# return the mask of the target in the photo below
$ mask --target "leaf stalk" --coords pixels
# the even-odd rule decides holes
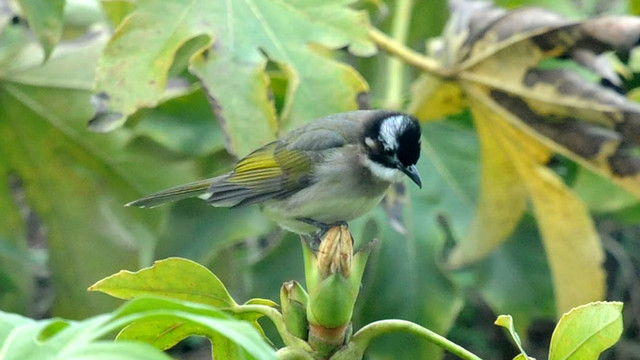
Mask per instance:
[[[382,320],[367,325],[354,334],[351,338],[347,346],[339,351],[331,357],[331,360],[361,359],[367,347],[372,340],[377,337],[386,334],[403,331],[417,336],[426,340],[465,360],[482,360],[482,359],[460,346],[430,330],[409,321],[403,320]]]
[[[450,78],[455,74],[447,69],[442,67],[437,61],[408,47],[392,38],[376,28],[372,27],[368,32],[369,38],[381,49],[391,54],[396,56],[401,60],[425,72],[445,80]]]
[[[404,63],[397,57],[392,57],[388,58],[387,67],[387,85],[384,103],[386,108],[391,109],[400,109],[402,106],[402,94],[405,83],[404,72]],[[394,41],[402,45],[406,44],[411,17],[411,13],[413,6],[413,0],[397,0],[392,23],[391,36]]]

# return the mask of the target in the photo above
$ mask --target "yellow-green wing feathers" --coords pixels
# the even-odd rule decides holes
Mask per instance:
[[[296,129],[281,139],[268,144],[250,154],[238,162],[232,172],[218,177],[195,182],[161,191],[127,204],[127,206],[154,207],[167,202],[193,197],[200,197],[215,206],[238,206],[259,203],[268,199],[279,198],[292,194],[302,189],[311,183],[314,163],[322,159],[326,150],[343,146],[347,142],[356,140],[360,126],[361,117],[368,114],[364,112],[357,112],[344,119],[334,116],[329,116],[320,123],[311,123],[304,127]]]
[[[269,199],[282,197],[298,191],[308,184],[313,166],[311,156],[305,151],[288,149],[282,142],[278,141],[269,144],[257,150],[238,162],[233,172],[213,183],[206,193],[212,194],[207,199],[213,206],[238,206],[258,203]]]

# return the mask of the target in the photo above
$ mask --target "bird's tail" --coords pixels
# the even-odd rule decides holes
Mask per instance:
[[[178,186],[157,192],[142,198],[133,201],[125,205],[126,206],[146,208],[152,208],[166,203],[183,199],[207,195],[207,190],[218,178],[210,178],[208,179],[202,180]]]

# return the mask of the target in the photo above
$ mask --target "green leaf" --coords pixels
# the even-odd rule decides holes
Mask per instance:
[[[235,343],[227,338],[222,336],[215,336],[211,338],[212,354],[212,359],[228,359],[239,360],[252,359],[252,357],[247,356],[246,352],[242,352],[240,347]]]
[[[122,271],[99,281],[90,287],[89,291],[100,291],[119,298],[126,299],[147,295],[160,296],[200,303],[222,308],[227,308],[237,306],[220,280],[206,268],[190,260],[179,258],[170,258],[164,260],[156,261],[152,266],[136,272]]]
[[[158,161],[122,151],[131,136],[125,132],[111,136],[100,136],[86,131],[86,120],[91,117],[90,94],[94,66],[105,40],[104,36],[96,35],[58,46],[49,61],[41,65],[42,55],[32,44],[25,46],[0,77],[0,155],[0,182],[2,195],[7,193],[10,175],[19,180],[24,190],[24,206],[35,212],[47,230],[47,243],[49,262],[57,297],[54,304],[53,314],[71,317],[82,317],[114,307],[115,303],[106,298],[89,297],[84,288],[106,274],[112,273],[122,266],[134,267],[150,258],[154,240],[152,229],[157,219],[123,210],[122,204],[151,190],[149,185],[166,186],[166,178],[151,177],[149,169],[157,169]],[[7,238],[20,238],[20,211],[13,202],[13,196],[0,196],[0,208],[3,212],[2,220]]]
[[[24,203],[19,200],[25,195],[20,179],[13,170],[1,165],[4,160],[0,160],[0,214],[4,214],[0,218],[0,309],[26,314],[33,288],[33,267],[30,263],[30,256],[28,252],[26,224],[24,213]],[[0,80],[15,65],[16,61],[29,43],[26,28],[23,23],[14,24],[10,22],[9,15],[0,10]],[[12,155],[12,151],[0,145],[0,158],[7,159]]]
[[[200,89],[169,100],[152,109],[143,109],[131,117],[137,121],[133,131],[138,135],[148,137],[167,148],[182,155],[193,156],[205,155],[217,151],[224,150],[224,135],[211,111],[205,95]]]
[[[549,356],[549,360],[594,360],[598,358],[599,354],[617,342],[623,329],[622,309],[624,305],[620,302],[595,302],[577,307],[562,316],[552,335]]]
[[[126,342],[95,342],[64,355],[61,359],[78,360],[169,360],[173,358],[145,344]]]
[[[510,335],[512,340],[518,348],[524,358],[527,359],[528,357],[522,345],[520,338],[515,329],[513,319],[510,315],[500,315],[493,324],[506,328]]]
[[[279,306],[278,305],[277,303],[269,299],[255,298],[249,300],[243,305],[262,305],[275,308]]]
[[[21,238],[20,211],[15,205],[12,196],[2,196],[8,189],[10,175],[23,184],[24,202],[38,217],[47,231],[49,263],[57,296],[53,311],[55,315],[80,318],[113,308],[117,303],[107,298],[88,294],[84,289],[99,279],[122,268],[136,268],[151,263],[162,209],[150,212],[123,208],[123,204],[155,190],[194,179],[193,163],[177,162],[127,148],[134,136],[128,129],[106,135],[89,132],[85,126],[93,111],[90,101],[96,63],[106,41],[104,34],[95,33],[57,47],[49,60],[42,65],[42,55],[35,43],[27,43],[0,74],[0,155],[0,192],[0,206],[4,235],[10,242]],[[164,169],[163,176],[158,176],[158,169]]]
[[[237,320],[214,308],[205,305],[180,301],[155,298],[139,298],[125,304],[113,313],[96,316],[80,322],[70,322],[56,319],[36,321],[16,315],[0,312],[0,360],[47,360],[51,359],[80,360],[131,360],[135,359],[150,360],[169,360],[169,357],[155,348],[139,342],[121,341],[125,339],[137,339],[165,348],[190,335],[203,335],[213,339],[224,338],[229,347],[237,350],[238,358],[259,359],[275,359],[275,354],[249,322]],[[118,337],[118,342],[101,342],[96,340],[124,326],[125,328]]]
[[[263,215],[257,207],[243,207],[232,209],[211,207],[199,199],[180,201],[171,207],[167,221],[158,241],[158,245],[156,253],[157,257],[179,256],[188,258],[203,264],[214,266],[216,265],[212,260],[224,249],[235,243],[249,238],[261,236],[271,230],[276,225]],[[226,269],[212,268],[217,275]]]
[[[255,0],[244,2],[231,2],[196,0],[183,0],[171,2],[154,0],[139,3],[128,19],[121,23],[105,50],[97,77],[97,88],[108,99],[107,114],[103,119],[97,118],[94,125],[106,131],[118,126],[136,109],[157,105],[166,85],[167,74],[179,49],[193,38],[203,36],[209,41],[200,43],[192,62],[191,71],[198,75],[215,102],[218,119],[224,121],[231,148],[239,156],[274,138],[281,128],[287,129],[325,114],[356,108],[357,95],[367,90],[364,80],[351,68],[335,61],[323,54],[323,48],[335,49],[347,46],[356,54],[370,54],[374,50],[366,35],[367,20],[364,13],[348,9],[346,0],[316,1],[293,1]],[[275,109],[268,95],[268,79],[264,71],[268,59],[286,71],[289,87],[281,122],[276,122]],[[213,49],[206,54],[200,54],[213,42]]]
[[[127,0],[102,0],[101,3],[104,13],[112,26],[115,27],[119,25],[135,8],[133,1]]]
[[[218,336],[222,336],[236,345],[244,353],[257,359],[275,359],[275,352],[267,344],[259,333],[249,322],[235,319],[221,311],[207,305],[170,299],[154,298],[137,298],[124,305],[114,313],[116,323],[119,321],[133,324],[132,328],[125,328],[118,338],[136,339],[149,342],[156,345],[166,346],[170,344],[174,344],[190,335],[199,335],[214,339]],[[145,326],[148,321],[158,326]]]
[[[46,59],[51,55],[53,49],[60,39],[62,34],[64,22],[64,10],[65,0],[17,0],[21,7],[30,27],[34,32],[43,47]]]
[[[545,318],[554,318],[556,314],[553,285],[551,279],[551,274],[544,249],[533,216],[526,215],[508,241],[502,244],[484,260],[480,263],[475,272],[477,277],[473,279],[473,284],[494,313],[510,313],[517,321],[514,328],[525,337],[529,326],[534,319]]]
[[[572,185],[572,189],[578,194],[581,199],[588,207],[591,211],[601,213],[611,213],[640,203],[639,199],[620,187],[615,185],[589,170],[585,168],[580,168],[575,180]]]
[[[13,330],[18,326],[29,325],[33,324],[35,321],[27,317],[15,314],[3,312],[0,312],[0,343],[5,343]]]
[[[26,244],[25,239],[21,236],[17,236],[13,238],[5,238],[0,236],[0,309],[22,313],[26,313],[33,294],[34,287],[33,280],[35,265],[30,253],[26,249]],[[0,222],[0,224],[7,224],[8,222]]]
[[[118,340],[122,340],[139,341],[147,343],[161,350],[169,349],[184,339],[190,336],[215,336],[202,327],[171,318],[161,318],[159,319],[145,319],[134,322],[123,329],[118,335]]]
[[[0,76],[4,76],[5,72],[15,65],[15,59],[19,56],[26,46],[30,45],[29,36],[26,26],[23,22],[13,23],[10,18],[11,14],[12,13],[0,11]]]
[[[170,360],[170,357],[148,345],[139,343],[130,343],[96,342],[95,339],[101,335],[99,329],[109,323],[111,315],[102,315],[79,322],[69,322],[57,319],[36,321],[13,314],[5,313],[0,311],[0,360],[105,360],[109,359],[118,360]]]

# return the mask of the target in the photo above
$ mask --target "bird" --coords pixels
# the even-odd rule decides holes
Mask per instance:
[[[165,203],[193,197],[198,197],[217,207],[237,207],[258,204],[265,215],[287,230],[303,235],[323,233],[336,224],[344,224],[367,213],[379,203],[392,183],[401,181],[405,175],[421,188],[422,181],[416,166],[420,155],[421,139],[421,128],[416,118],[404,113],[386,110],[356,110],[326,116],[308,123],[257,149],[238,161],[231,172],[218,176],[163,190],[126,204],[135,207],[155,207]]]

